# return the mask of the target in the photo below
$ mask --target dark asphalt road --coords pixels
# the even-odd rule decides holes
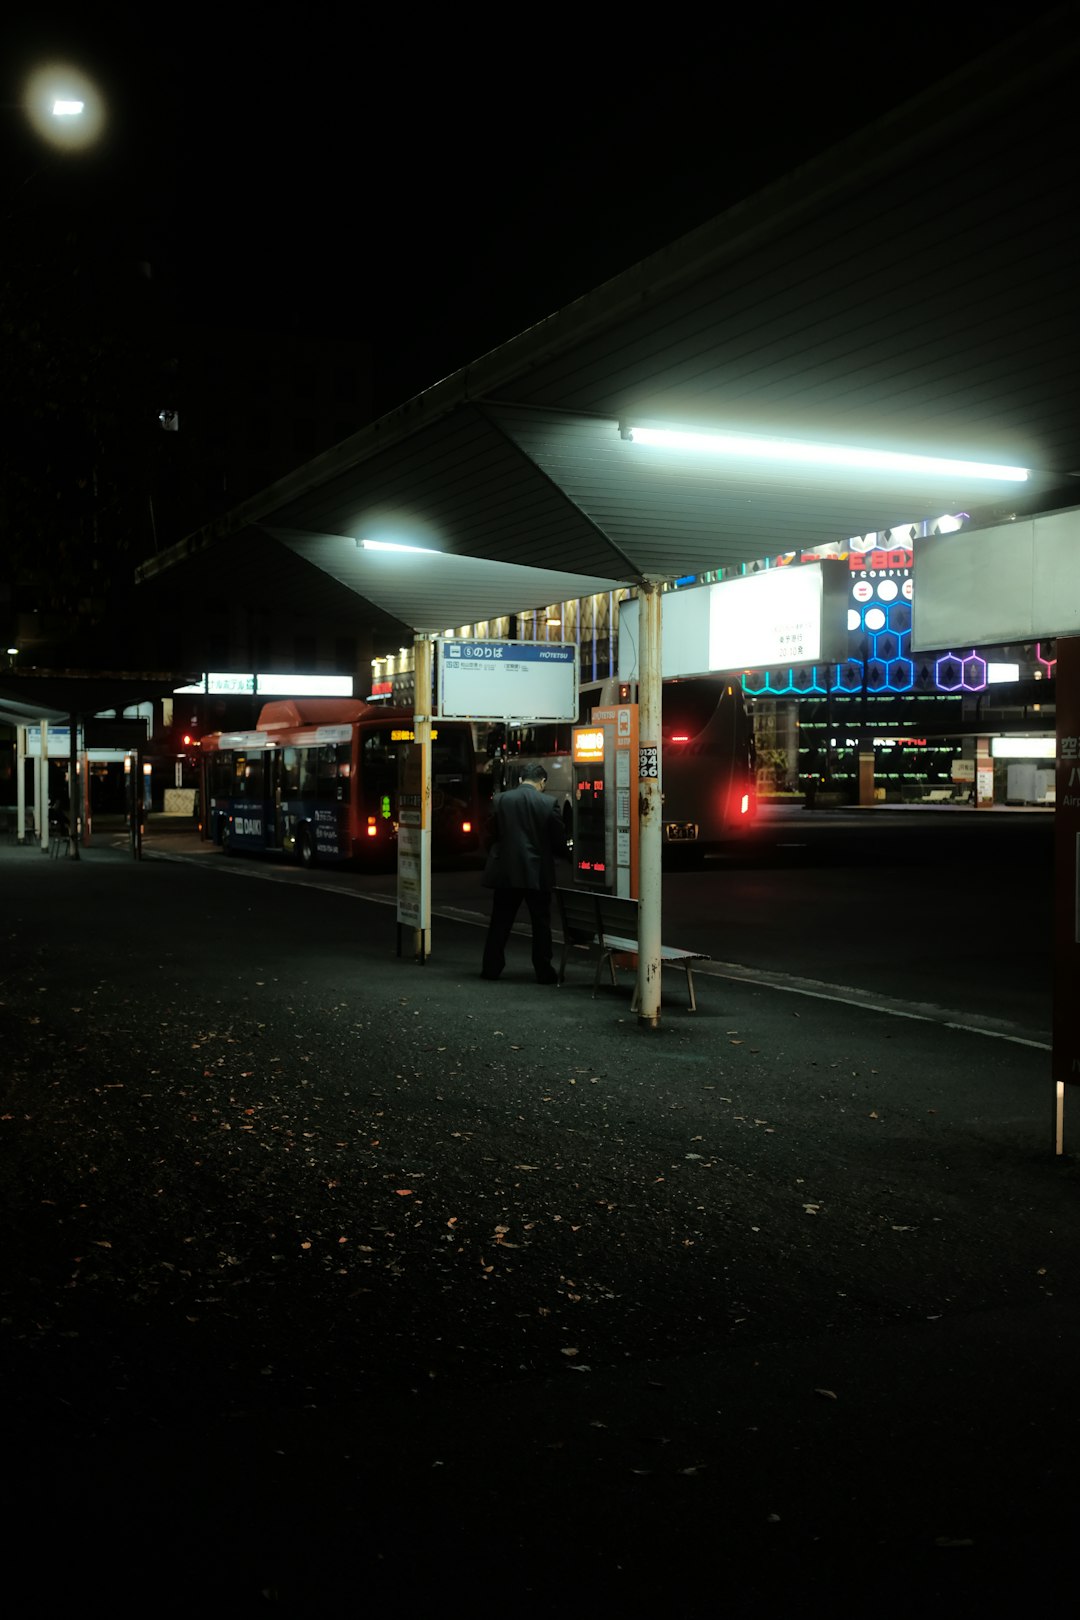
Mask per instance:
[[[984,1022],[1019,1037],[1048,1042],[1052,1008],[1053,817],[1045,812],[882,809],[867,813],[767,809],[755,838],[708,859],[703,868],[667,867],[664,882],[665,933],[672,942],[708,952],[714,961],[704,974],[725,972],[726,965],[778,983],[819,985],[853,999],[925,1008],[945,1021]],[[320,884],[393,902],[396,880],[392,873],[347,873],[333,867],[309,873],[272,859],[238,863],[250,874],[297,885]],[[433,873],[433,903],[441,913],[479,919],[487,905],[475,861]],[[153,831],[149,842],[161,850],[197,852],[211,864],[223,864],[221,853],[189,834]]]
[[[629,1015],[629,987],[591,997],[584,967],[559,991],[533,984],[524,941],[516,977],[480,982],[478,929],[440,921],[426,968],[394,956],[392,912],[350,895],[93,849],[78,863],[0,848],[6,1234],[2,1305],[7,1403],[5,1520],[16,1544],[46,1535],[47,1553],[15,1560],[36,1609],[91,1605],[124,1614],[385,1612],[388,1605],[542,1614],[907,1614],[914,1602],[960,1614],[1071,1595],[1080,1397],[1076,1377],[1080,1219],[1076,1157],[1051,1158],[1049,1057],[1037,1048],[728,980],[701,979],[696,1019],[672,1001],[659,1034],[642,1033]]]

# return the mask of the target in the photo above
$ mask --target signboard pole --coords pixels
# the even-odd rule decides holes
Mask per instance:
[[[49,768],[48,745],[48,721],[43,719],[40,723],[40,756],[38,760],[39,776],[36,780],[39,784],[36,789],[41,809],[37,827],[41,852],[48,854],[51,840],[49,822]]]
[[[1053,1130],[1055,1155],[1064,1152],[1064,1095],[1066,1083],[1080,1084],[1080,1014],[1076,994],[1077,975],[1080,970],[1080,637],[1057,639],[1056,691],[1054,984],[1052,1038],[1052,1071],[1055,1084]]]
[[[68,763],[69,777],[68,788],[69,810],[69,857],[79,860],[80,856],[80,843],[82,828],[81,805],[78,747],[78,716],[72,712],[69,718],[69,759]]]
[[[429,635],[417,633],[414,640],[414,660],[415,682],[412,758],[409,774],[409,804],[402,803],[399,816],[398,881],[398,920],[412,924],[414,958],[424,966],[430,953],[431,803],[432,660],[433,642]]]
[[[661,592],[658,580],[642,580],[639,590],[639,760],[638,768],[639,828],[638,834],[640,891],[638,921],[637,1007],[640,1026],[658,1028],[660,1021],[661,988],[662,892],[661,689]]]
[[[21,724],[16,727],[16,771],[17,775],[16,790],[16,841],[21,846],[26,840],[26,792],[25,771],[27,727]]]

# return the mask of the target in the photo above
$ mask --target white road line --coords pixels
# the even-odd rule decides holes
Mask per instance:
[[[863,1010],[919,1021],[935,1023],[964,1032],[977,1034],[1047,1051],[1052,1050],[1051,1044],[1020,1033],[1015,1025],[930,1004],[910,1003],[845,986],[781,975],[732,963],[710,962],[695,963],[695,973],[758,985],[780,991],[859,1007]]]

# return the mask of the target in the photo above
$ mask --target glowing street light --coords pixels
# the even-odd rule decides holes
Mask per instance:
[[[85,70],[71,64],[51,62],[40,66],[32,72],[24,88],[21,105],[35,133],[53,148],[64,151],[82,150],[97,142],[105,127],[104,98]]]

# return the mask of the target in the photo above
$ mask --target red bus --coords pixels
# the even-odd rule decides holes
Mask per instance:
[[[400,768],[407,744],[413,742],[413,712],[351,699],[272,700],[262,707],[255,731],[219,732],[202,738],[201,783],[204,834],[227,851],[277,851],[309,867],[317,862],[385,864],[396,854]],[[444,857],[476,851],[480,845],[478,785],[471,730],[467,723],[438,721],[432,729],[432,854]]]
[[[722,849],[757,827],[756,764],[752,721],[740,686],[727,677],[708,676],[665,680],[662,687],[662,834],[665,848],[688,857]],[[570,723],[524,722],[507,728],[501,725],[475,726],[477,752],[491,792],[515,785],[525,764],[538,760],[548,773],[546,792],[560,807],[569,840],[573,843],[574,797]],[[579,686],[579,721],[588,721],[594,708],[638,701],[637,682],[612,678]]]

